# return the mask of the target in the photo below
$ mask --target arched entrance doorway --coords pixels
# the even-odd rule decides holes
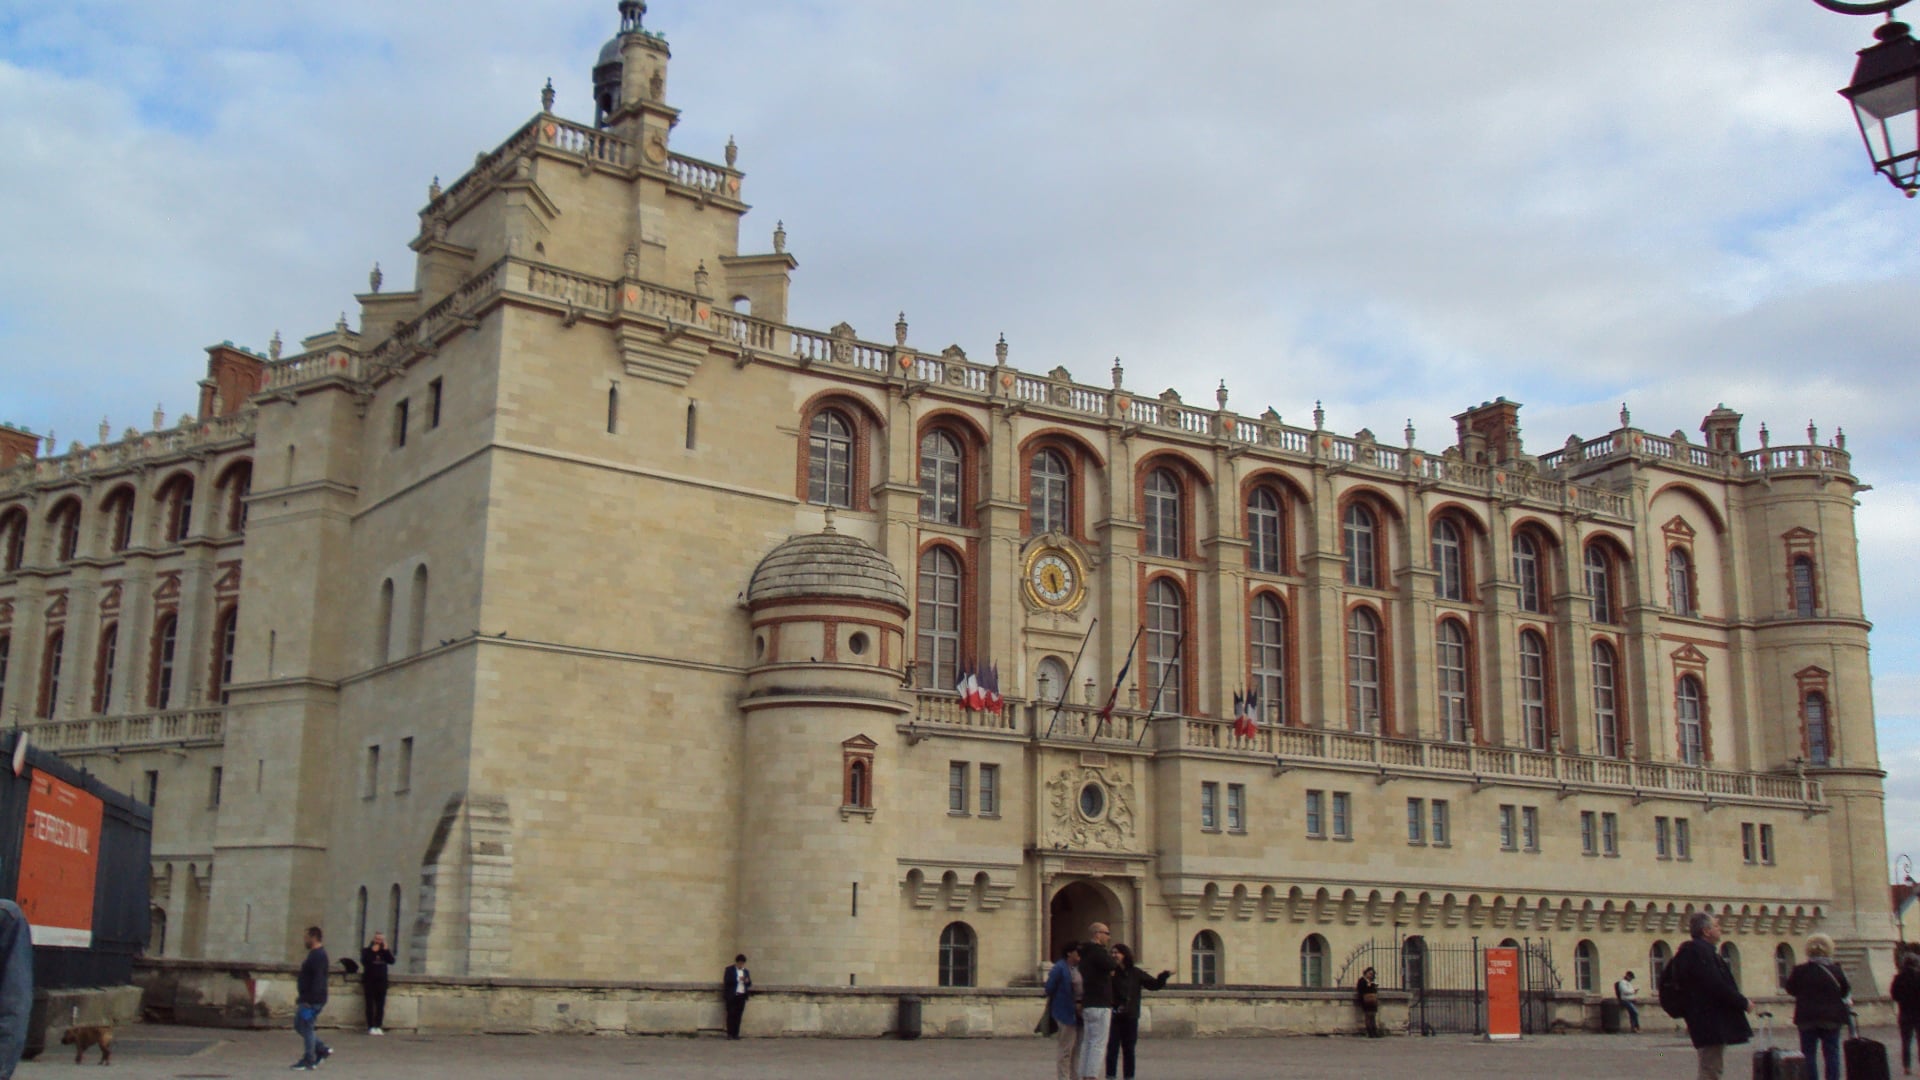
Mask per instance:
[[[1119,898],[1105,886],[1091,880],[1076,880],[1055,891],[1050,903],[1048,960],[1057,959],[1066,942],[1086,940],[1088,927],[1095,922],[1107,923],[1115,942],[1130,942]]]

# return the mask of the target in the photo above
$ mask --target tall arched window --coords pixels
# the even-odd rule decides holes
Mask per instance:
[[[977,938],[972,928],[963,922],[955,922],[946,926],[940,935],[939,952],[939,985],[943,987],[972,987],[976,985],[975,959]]]
[[[1527,630],[1519,635],[1519,694],[1522,726],[1528,749],[1543,750],[1547,748],[1549,732],[1547,700],[1547,673],[1546,648],[1544,640],[1536,631]]]
[[[43,665],[40,700],[37,714],[44,719],[57,719],[64,646],[64,631],[56,628],[47,634]]]
[[[429,570],[423,563],[416,566],[412,577],[409,610],[409,620],[407,634],[407,655],[417,654],[422,650],[425,636],[424,623],[428,605]]]
[[[113,492],[103,505],[103,512],[106,518],[106,540],[109,553],[117,553],[126,550],[132,542],[135,497],[132,487],[121,487]]]
[[[961,642],[962,573],[960,560],[947,547],[935,546],[927,549],[920,557],[916,618],[919,676],[922,686],[943,689],[956,685]]]
[[[1590,617],[1594,622],[1611,623],[1615,621],[1612,595],[1611,560],[1602,546],[1598,544],[1588,544],[1585,553],[1585,573],[1587,589],[1590,599]]]
[[[1182,558],[1181,532],[1182,528],[1182,513],[1180,485],[1170,469],[1160,468],[1152,471],[1147,478],[1144,491],[1144,518],[1147,554],[1169,558]]]
[[[391,886],[389,893],[388,948],[397,954],[402,946],[399,931],[402,909],[402,887],[396,883]]]
[[[1181,646],[1185,627],[1184,596],[1178,587],[1166,577],[1153,579],[1148,588],[1147,602],[1146,649],[1148,687],[1142,692],[1151,706],[1153,695],[1158,695],[1158,709],[1162,714],[1178,716],[1183,714],[1184,703],[1182,694],[1184,665]]]
[[[1813,561],[1809,556],[1801,555],[1794,558],[1792,564],[1792,586],[1795,615],[1804,618],[1814,617],[1816,610],[1816,597]]]
[[[923,520],[958,525],[961,520],[962,476],[963,458],[959,442],[948,432],[936,430],[926,433],[920,441],[920,515]]]
[[[250,462],[242,461],[230,467],[225,476],[225,528],[231,535],[245,531],[248,513],[247,499],[251,489],[252,467]]]
[[[20,568],[24,557],[28,520],[26,512],[18,507],[0,515],[0,572],[10,573]]]
[[[1052,449],[1042,449],[1033,456],[1029,473],[1029,527],[1033,535],[1055,532],[1064,534],[1070,532],[1069,516],[1071,475],[1067,462],[1062,454]]]
[[[1355,502],[1349,506],[1343,517],[1343,554],[1345,562],[1344,580],[1347,585],[1369,588],[1377,587],[1376,542],[1376,523],[1373,513],[1362,504]]]
[[[162,542],[177,543],[188,537],[191,528],[194,490],[194,483],[190,476],[176,475],[161,488],[156,496],[160,506],[160,526]]]
[[[49,523],[53,530],[55,546],[54,555],[57,562],[63,563],[72,561],[77,556],[80,533],[80,504],[78,500],[69,498],[61,501],[49,515]]]
[[[1795,955],[1792,947],[1789,943],[1782,942],[1777,945],[1774,954],[1776,984],[1783,987],[1795,966]]]
[[[1222,949],[1219,937],[1211,931],[1202,930],[1192,939],[1191,952],[1192,985],[1205,986],[1221,985],[1222,978]]]
[[[1704,695],[1700,682],[1693,675],[1684,675],[1679,680],[1676,692],[1676,710],[1679,753],[1683,764],[1698,766],[1704,761],[1704,736],[1703,727]]]
[[[1810,764],[1823,767],[1831,763],[1831,744],[1827,713],[1827,703],[1824,694],[1816,691],[1808,693],[1803,700],[1803,711],[1805,722],[1807,755]]]
[[[1657,988],[1662,973],[1667,965],[1672,959],[1672,951],[1669,945],[1664,941],[1655,941],[1650,947],[1648,957],[1648,967],[1650,975],[1649,983]]]
[[[1287,627],[1285,610],[1277,598],[1269,593],[1261,593],[1254,598],[1250,619],[1250,647],[1253,685],[1259,695],[1262,722],[1280,724],[1286,723],[1286,649]]]
[[[1545,609],[1541,578],[1541,563],[1538,545],[1530,533],[1522,532],[1515,536],[1513,553],[1514,573],[1519,593],[1519,606],[1521,610],[1536,613],[1545,613]]]
[[[356,904],[356,934],[354,941],[363,943],[369,940],[367,929],[369,900],[368,890],[364,885],[357,889]]]
[[[1435,523],[1432,540],[1432,563],[1437,575],[1436,594],[1441,599],[1461,601],[1466,597],[1465,573],[1462,538],[1459,529],[1451,520],[1443,518]]]
[[[1690,616],[1696,614],[1696,601],[1694,595],[1692,566],[1690,556],[1684,548],[1676,547],[1670,550],[1668,558],[1668,587],[1671,608],[1674,614]]]
[[[391,639],[394,607],[394,584],[391,578],[383,579],[379,596],[376,627],[376,662],[383,665],[392,659]]]
[[[1575,967],[1576,989],[1590,993],[1597,991],[1599,965],[1596,945],[1590,940],[1582,940],[1577,943],[1575,951]]]
[[[176,616],[168,614],[162,617],[155,627],[152,651],[153,658],[152,675],[148,705],[150,709],[161,710],[169,708],[174,700],[174,683],[178,621]]]
[[[1347,667],[1349,728],[1354,731],[1378,734],[1381,729],[1381,634],[1378,619],[1370,609],[1362,607],[1350,611],[1347,622]]]
[[[1303,940],[1300,950],[1300,984],[1307,988],[1325,988],[1328,984],[1328,971],[1329,950],[1326,940],[1318,934],[1310,934]]]
[[[846,805],[853,807],[865,807],[870,805],[867,767],[865,761],[854,761],[849,765]]]
[[[10,668],[11,634],[0,634],[0,710],[4,710],[6,697],[7,676]]]
[[[1282,503],[1271,489],[1263,486],[1254,488],[1249,498],[1247,508],[1247,532],[1249,543],[1249,567],[1257,572],[1280,573],[1284,565],[1283,558]]]
[[[842,413],[833,409],[823,409],[814,415],[809,425],[808,502],[815,504],[850,509],[853,504],[853,488],[854,433],[852,425]]]
[[[110,622],[103,628],[97,654],[94,688],[93,713],[103,716],[111,710],[115,670],[117,666],[118,624]]]
[[[214,646],[213,680],[209,690],[209,697],[223,705],[228,704],[230,696],[228,688],[231,682],[237,641],[237,622],[238,614],[237,606],[227,609],[221,616],[217,625]]]
[[[1469,739],[1468,649],[1466,633],[1459,622],[1453,619],[1446,619],[1439,624],[1436,640],[1436,670],[1438,717],[1441,737],[1446,741],[1463,742]]]
[[[1600,756],[1615,757],[1620,756],[1621,742],[1618,708],[1618,666],[1615,653],[1611,645],[1604,641],[1594,641],[1591,651],[1591,678],[1593,690],[1596,748]]]

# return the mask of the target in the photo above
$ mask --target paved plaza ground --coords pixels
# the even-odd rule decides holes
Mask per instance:
[[[347,1032],[326,1032],[337,1053],[319,1072],[323,1077],[384,1080],[630,1077],[652,1080],[850,1080],[1031,1077],[1052,1080],[1051,1043],[1033,1039],[919,1040],[748,1039],[631,1037],[366,1035]],[[1249,1080],[1271,1076],[1314,1080],[1367,1080],[1481,1078],[1544,1080],[1657,1077],[1693,1078],[1692,1051],[1683,1036],[1664,1029],[1635,1036],[1563,1035],[1494,1046],[1466,1036],[1398,1037],[1381,1040],[1318,1037],[1143,1040],[1140,1080]],[[18,1070],[20,1080],[105,1075],[120,1080],[218,1080],[285,1075],[298,1054],[298,1038],[290,1031],[231,1031],[142,1025],[123,1029],[111,1073],[80,1072],[58,1046]],[[1749,1076],[1748,1051],[1744,1048],[1728,1053],[1727,1077]],[[1868,1033],[1889,1043],[1898,1069],[1896,1036],[1888,1030]]]

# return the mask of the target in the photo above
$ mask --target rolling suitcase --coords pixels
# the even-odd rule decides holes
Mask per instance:
[[[1774,1045],[1771,1026],[1772,1012],[1762,1012],[1755,1014],[1761,1023],[1761,1036],[1766,1046],[1755,1051],[1753,1058],[1752,1075],[1753,1080],[1807,1080],[1806,1061],[1803,1055],[1797,1051],[1784,1050]]]
[[[1886,1045],[1878,1041],[1860,1036],[1857,1024],[1857,1016],[1850,1014],[1849,1019],[1850,1037],[1842,1041],[1842,1053],[1845,1077],[1849,1080],[1890,1080],[1890,1062]]]

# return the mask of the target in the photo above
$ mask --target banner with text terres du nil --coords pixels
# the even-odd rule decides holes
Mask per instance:
[[[31,939],[35,946],[86,948],[91,947],[95,886],[103,808],[101,800],[41,771],[32,773],[20,862],[18,901],[32,928]]]

